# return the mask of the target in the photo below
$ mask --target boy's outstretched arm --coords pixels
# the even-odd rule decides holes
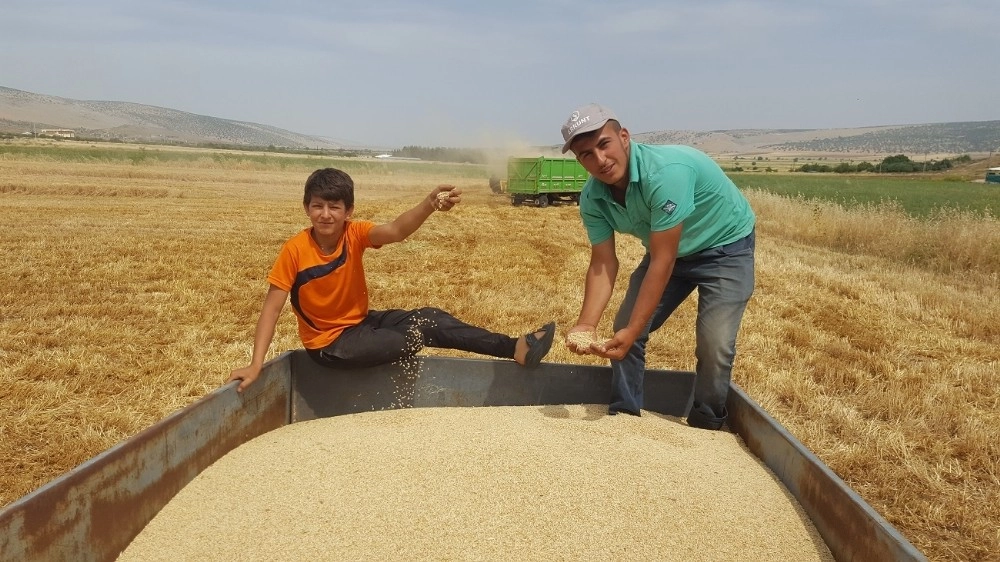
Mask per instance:
[[[236,380],[242,380],[236,391],[242,392],[259,377],[266,355],[272,341],[278,319],[288,296],[288,292],[271,284],[265,297],[260,316],[256,325],[251,363],[247,366],[233,371],[226,383]]]
[[[369,237],[373,245],[379,246],[404,240],[419,228],[435,210],[448,211],[461,201],[461,191],[453,186],[447,185],[441,185],[436,188],[418,204],[409,210],[404,212],[391,222],[377,225],[370,230]]]

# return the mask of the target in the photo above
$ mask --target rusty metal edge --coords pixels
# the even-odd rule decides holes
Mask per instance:
[[[729,427],[742,438],[751,452],[765,463],[800,503],[837,560],[892,561],[926,562],[927,558],[896,529],[817,457],[756,403],[736,383],[732,383],[727,406],[729,413]]]
[[[291,371],[288,353],[266,363],[259,382],[240,395],[235,390],[236,382],[227,384],[107,450],[5,507],[0,513],[0,560],[91,561],[114,560],[167,502],[199,473],[234,448],[259,435],[290,422]]]

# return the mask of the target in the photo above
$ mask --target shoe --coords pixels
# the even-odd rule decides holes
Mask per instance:
[[[608,413],[609,416],[612,416],[620,414],[624,414],[639,417],[641,417],[641,411],[639,412],[634,411],[620,408],[614,409],[609,408]]]
[[[545,332],[541,338],[535,337],[535,332],[531,332],[525,335],[525,339],[528,346],[528,350],[525,357],[524,367],[535,367],[540,363],[542,359],[549,351],[552,345],[555,334],[555,322],[550,322],[538,330]]]

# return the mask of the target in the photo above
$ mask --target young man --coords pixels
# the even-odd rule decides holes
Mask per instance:
[[[576,109],[562,127],[563,153],[571,150],[591,176],[581,193],[580,214],[592,248],[581,311],[576,325],[567,333],[594,332],[611,298],[619,265],[615,249],[615,232],[640,238],[647,252],[630,277],[629,286],[613,323],[614,336],[604,343],[579,344],[567,337],[567,348],[578,354],[593,354],[610,359],[613,372],[613,390],[608,412],[641,415],[646,347],[649,333],[659,328],[684,299],[698,288],[698,312],[696,324],[696,378],[693,404],[687,419],[690,426],[718,430],[727,419],[726,403],[738,329],[754,284],[755,216],[744,196],[709,156],[691,147],[646,145],[633,142],[612,111],[595,103]]]
[[[362,255],[365,250],[404,240],[419,228],[434,211],[448,211],[461,201],[461,191],[450,186],[439,186],[417,205],[388,223],[381,224],[351,219],[354,208],[354,184],[350,176],[341,170],[326,168],[313,172],[305,183],[303,205],[312,225],[284,243],[268,277],[269,287],[256,328],[251,363],[246,367],[234,370],[228,380],[241,380],[237,390],[241,392],[258,378],[280,314],[289,297],[296,316],[300,338],[310,357],[326,367],[347,369],[366,367],[399,361],[413,356],[424,346],[462,350],[503,358],[510,358],[527,367],[535,367],[550,349],[555,333],[555,324],[550,322],[535,332],[515,338],[464,323],[443,310],[427,307],[414,310],[370,310]]]

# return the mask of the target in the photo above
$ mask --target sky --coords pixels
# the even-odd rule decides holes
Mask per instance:
[[[695,0],[564,0],[442,1],[184,0],[4,0],[0,13],[0,86],[71,99],[134,102],[234,120],[258,123],[362,146],[498,146],[511,143],[560,145],[560,127],[575,107],[596,101],[612,109],[632,133],[666,130],[775,129],[817,129],[1000,119],[1000,55],[995,0],[733,1]]]

